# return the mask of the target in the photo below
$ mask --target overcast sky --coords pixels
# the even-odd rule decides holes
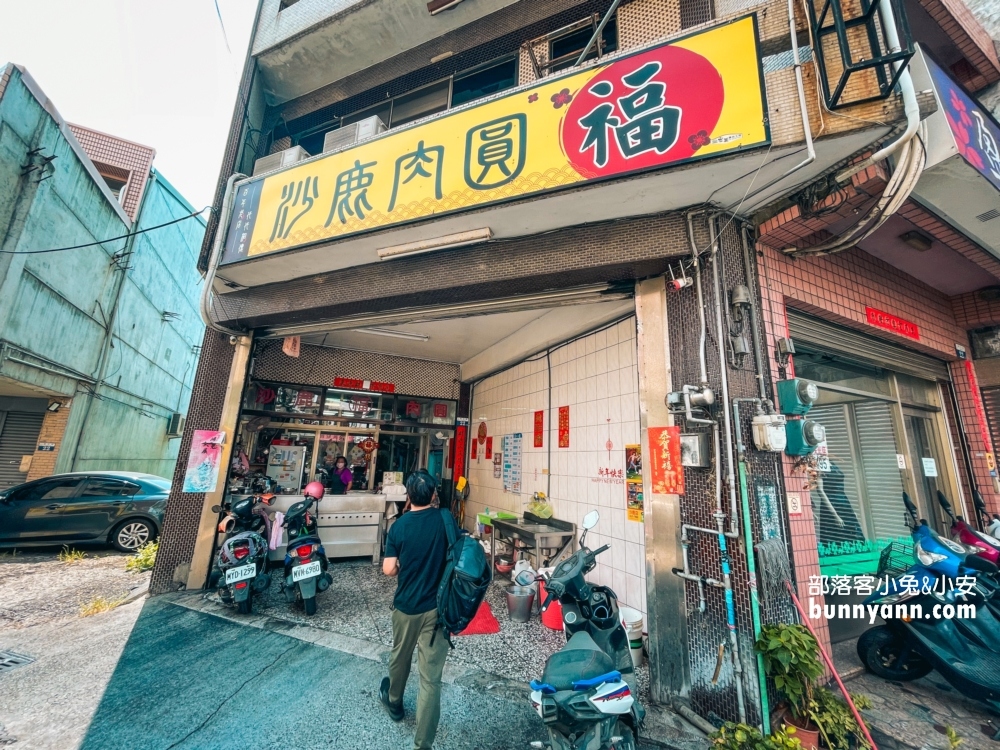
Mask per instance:
[[[13,62],[26,67],[66,120],[144,144],[157,150],[154,166],[198,209],[211,203],[230,121],[237,87],[258,0],[218,0],[232,54],[228,53],[213,0],[31,0],[5,3],[0,31],[0,63]]]

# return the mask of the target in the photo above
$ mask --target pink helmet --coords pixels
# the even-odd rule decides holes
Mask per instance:
[[[324,492],[324,488],[321,482],[314,481],[309,483],[308,483],[304,489],[303,494],[316,500],[322,499]]]

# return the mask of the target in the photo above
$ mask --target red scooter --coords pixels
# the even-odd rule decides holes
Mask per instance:
[[[973,528],[960,516],[955,516],[950,503],[942,492],[938,489],[937,496],[939,503],[952,521],[951,530],[952,537],[956,540],[967,546],[978,548],[977,555],[995,564],[1000,560],[1000,540]]]

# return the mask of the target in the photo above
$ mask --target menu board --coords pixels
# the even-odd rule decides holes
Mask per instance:
[[[508,435],[504,435],[502,439],[502,470],[503,488],[505,492],[521,493],[521,472],[522,446],[523,436],[521,432]]]

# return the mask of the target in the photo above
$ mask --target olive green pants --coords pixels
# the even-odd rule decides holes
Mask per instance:
[[[434,638],[437,615],[436,609],[420,615],[406,615],[395,609],[392,614],[393,640],[394,644],[389,663],[389,700],[394,704],[401,704],[410,670],[414,647],[418,652],[418,670],[420,677],[416,715],[416,727],[414,739],[414,750],[431,750],[440,718],[441,679],[449,648],[448,641],[440,631]]]

